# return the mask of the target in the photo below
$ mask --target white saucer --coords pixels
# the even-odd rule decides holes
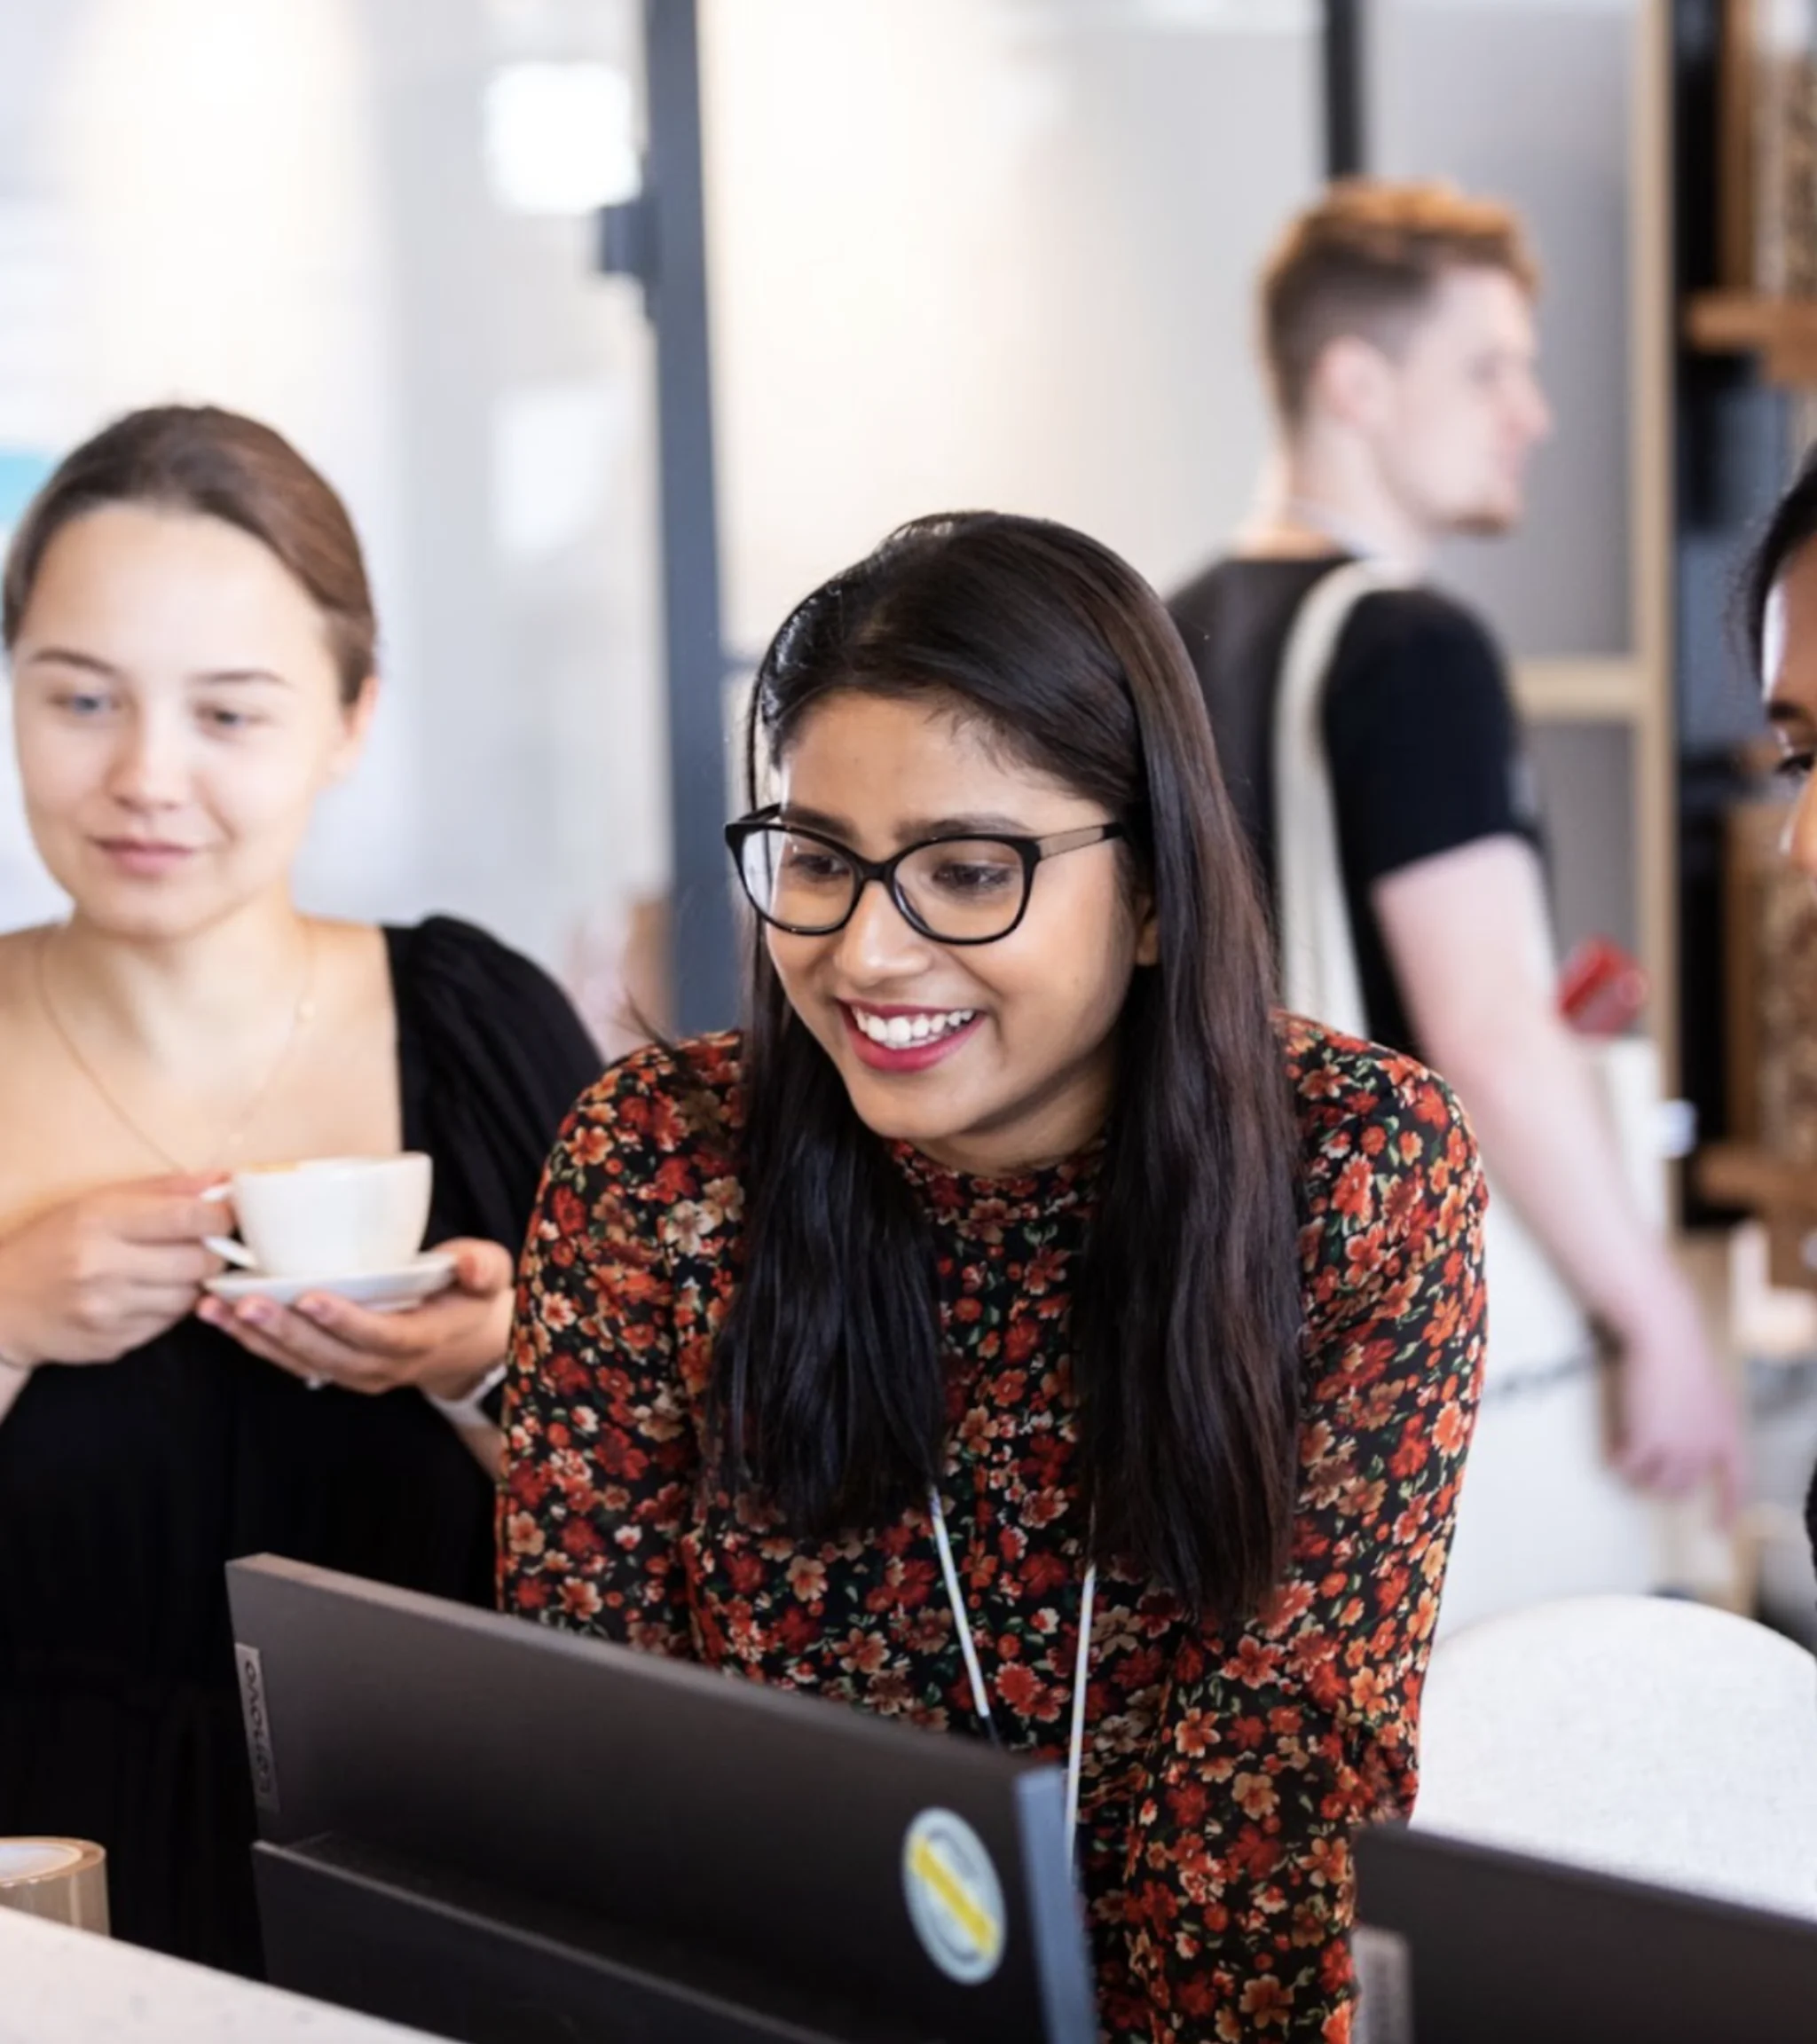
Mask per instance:
[[[399,1311],[442,1291],[453,1281],[455,1257],[442,1252],[424,1252],[403,1265],[389,1270],[336,1276],[292,1275],[277,1277],[249,1270],[231,1271],[205,1281],[204,1290],[229,1303],[258,1297],[286,1306],[307,1293],[328,1293],[375,1312]]]

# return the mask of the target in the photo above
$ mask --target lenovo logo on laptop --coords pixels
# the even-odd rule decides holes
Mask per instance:
[[[235,1655],[256,1804],[260,1810],[277,1814],[280,1809],[267,1701],[260,1654],[256,1648],[236,1642]]]

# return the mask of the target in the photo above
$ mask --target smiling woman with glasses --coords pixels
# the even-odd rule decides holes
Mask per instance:
[[[507,1399],[500,1589],[507,1609],[1065,1762],[1108,2037],[1348,2033],[1350,1832],[1413,1798],[1418,1692],[1436,1610],[1481,1352],[1480,1180],[1472,1142],[1443,1087],[1417,1064],[1271,1013],[1267,952],[1253,879],[1184,648],[1152,591],[1104,547],[1058,525],[979,513],[917,522],[803,601],[759,670],[747,739],[751,813],[726,833],[752,915],[745,1029],[631,1057],[582,1101],[551,1163],[525,1260]]]

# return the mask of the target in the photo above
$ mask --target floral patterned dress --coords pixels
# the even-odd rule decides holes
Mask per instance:
[[[1107,2039],[1349,2038],[1353,1828],[1413,1803],[1418,1708],[1474,1405],[1483,1338],[1482,1184],[1474,1141],[1444,1086],[1417,1064],[1297,1021],[1282,1026],[1300,1122],[1305,1377],[1299,1500],[1290,1573],[1249,1621],[1201,1625],[1150,1583],[1102,1568],[1090,1648],[1079,1847]],[[581,1100],[553,1157],[528,1245],[505,1418],[509,1451],[500,1503],[500,1599],[507,1610],[945,1729],[979,1729],[926,1511],[840,1542],[798,1541],[704,1476],[704,1405],[714,1336],[737,1281],[741,1237],[738,1039],[721,1035],[630,1057]],[[959,1175],[900,1145],[894,1156],[926,1207],[936,1244],[949,1418],[941,1489],[971,1623],[1005,1745],[1064,1761],[1088,1528],[1072,1478],[1076,1443],[1067,1353],[1069,1276],[1091,1221],[1095,1159],[988,1183]]]

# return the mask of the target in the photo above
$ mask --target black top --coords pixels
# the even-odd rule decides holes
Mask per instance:
[[[1428,587],[1374,592],[1357,603],[1339,640],[1323,697],[1322,731],[1330,763],[1346,895],[1371,1034],[1388,1046],[1420,1055],[1370,902],[1371,884],[1401,868],[1488,837],[1514,832],[1539,845],[1538,816],[1518,724],[1498,654],[1484,626],[1458,602]],[[1169,601],[1203,688],[1227,782],[1273,899],[1275,882],[1272,760],[1274,716],[1286,641],[1300,605],[1318,580],[1350,558],[1341,554],[1312,559],[1226,560],[1211,567]]]
[[[243,1971],[261,1970],[248,1854],[255,1832],[223,1571],[227,1560],[265,1551],[477,1604],[493,1600],[492,1485],[445,1419],[414,1390],[374,1396],[307,1387],[191,1317],[108,1366],[38,1368],[0,1426],[0,1835],[48,1833],[92,1838],[107,1848],[113,1927],[121,1937]],[[521,1246],[547,1154],[571,1101],[598,1076],[602,1060],[564,996],[538,968],[467,924],[439,918],[386,934],[397,1018],[405,1147],[429,1152],[436,1170],[429,1241],[468,1235]]]

